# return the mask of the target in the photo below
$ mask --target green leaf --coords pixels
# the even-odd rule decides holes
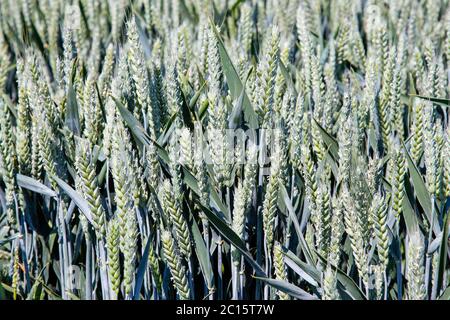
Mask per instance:
[[[443,98],[439,98],[426,96],[413,94],[409,94],[409,96],[416,98],[418,98],[432,102],[448,107],[450,104],[450,99]]]
[[[149,237],[148,236],[147,241],[145,247],[144,252],[139,263],[139,265],[136,274],[136,282],[134,290],[133,298],[134,300],[138,300],[139,299],[139,295],[143,282],[145,273],[147,266],[151,243],[151,238]]]
[[[403,199],[403,215],[407,229],[409,235],[416,234],[420,232],[418,219],[409,199],[407,195],[405,195]]]
[[[197,194],[199,194],[199,190],[198,183],[197,179],[194,176],[185,166],[182,166],[183,174],[183,179],[186,184],[190,188]],[[228,212],[228,210],[221,200],[220,197],[215,189],[211,189],[210,192],[210,198],[213,203],[220,211],[224,213]]]
[[[449,301],[450,299],[450,286],[448,286],[445,290],[443,294],[439,297],[439,300]]]
[[[238,9],[243,2],[245,2],[245,0],[236,0],[232,6],[231,5],[230,11],[233,13]]]
[[[298,94],[294,84],[291,76],[290,75],[288,70],[281,60],[279,62],[280,70],[282,74],[284,77],[289,89],[297,96]]]
[[[210,259],[210,256],[196,221],[191,214],[190,225],[190,229],[192,233],[194,240],[194,244],[195,244],[194,248],[199,262],[200,268],[202,272],[208,288],[214,288],[214,275]]]
[[[269,284],[271,286],[290,295],[291,296],[296,298],[300,300],[318,300],[318,298],[308,293],[302,289],[292,284],[282,280],[260,277],[254,277]]]
[[[242,91],[230,115],[229,114],[228,124],[228,128],[231,129],[235,129],[240,125],[241,119],[241,115],[242,111],[245,92],[243,89]]]
[[[29,300],[42,300],[41,297],[42,289],[42,285],[40,282],[36,281],[35,281],[29,293],[28,294],[26,299]]]
[[[4,244],[9,242],[19,237],[19,234],[16,234],[12,236],[5,239],[0,239],[0,245],[4,245]]]
[[[228,122],[228,128],[232,129],[236,129],[240,124],[241,122],[241,118],[243,107],[245,95],[245,85],[252,71],[250,69],[244,82],[244,84],[242,90],[236,103],[229,117]]]
[[[52,197],[56,197],[57,193],[48,187],[33,178],[24,175],[18,174],[17,173],[16,178],[17,182],[20,187],[24,188],[37,193],[48,196]]]
[[[239,237],[225,222],[209,209],[205,207],[197,200],[197,205],[201,208],[203,212],[211,223],[219,233],[237,249],[243,256],[252,267],[257,275],[263,278],[267,278],[265,272],[259,264],[253,259],[251,255],[248,251],[243,241]]]
[[[67,296],[71,299],[69,300],[81,300],[78,296],[68,290],[66,292]]]
[[[203,119],[205,117],[207,109],[208,109],[209,105],[208,103],[204,103],[202,104],[201,104],[198,110],[198,117],[199,119]]]
[[[415,87],[413,75],[411,72],[408,75],[409,80],[409,84],[411,92],[410,96],[414,97],[415,96],[417,95],[417,91]]]
[[[78,110],[78,106],[76,97],[76,93],[72,85],[73,84],[69,84],[67,98],[66,112],[65,119],[65,125],[71,130],[73,134],[77,136],[80,135],[81,130],[80,127],[80,123]]]
[[[170,161],[167,151],[156,142],[151,139],[147,134],[142,126],[135,118],[130,111],[125,108],[122,103],[113,97],[116,103],[118,109],[120,113],[135,137],[139,140],[138,141],[144,145],[149,145],[152,143],[157,147],[159,155],[164,162],[169,163]],[[183,166],[182,167],[184,174],[184,180],[194,191],[194,192],[198,193],[198,184],[194,176]],[[226,213],[225,207],[220,200],[220,198],[215,190],[211,190],[210,194],[212,199],[219,209]]]
[[[45,56],[45,52],[44,43],[42,40],[40,35],[36,28],[32,19],[30,19],[30,23],[29,27],[30,27],[32,35],[32,39],[36,44],[43,56]]]
[[[148,38],[146,35],[145,27],[146,23],[145,19],[143,18],[137,10],[133,10],[135,18],[137,31],[138,33],[138,39],[140,43],[142,46],[144,54],[146,59],[150,59],[151,57],[151,51],[152,51],[150,43]]]
[[[14,291],[13,287],[4,282],[2,282],[0,283],[3,288],[3,289],[12,294],[13,292],[14,294],[15,289]]]
[[[319,271],[312,264],[306,263],[302,261],[291,251],[284,247],[282,247],[283,253],[285,256],[285,260],[286,264],[298,274],[306,281],[312,285],[316,287],[321,283],[321,276]]]
[[[75,203],[91,224],[93,224],[92,216],[88,203],[81,195],[65,182],[58,177],[56,176],[52,176],[59,186]]]
[[[152,143],[150,138],[143,127],[136,119],[132,114],[117,98],[113,97],[120,114],[133,134],[142,144],[146,145],[150,145],[150,143]]]
[[[245,89],[233,64],[229,56],[217,29],[214,23],[210,21],[211,26],[216,36],[218,42],[219,52],[221,59],[223,70],[225,75],[227,79],[227,83],[231,93],[233,100],[238,99],[241,92]],[[259,127],[258,121],[258,117],[251,105],[251,103],[246,93],[244,95],[243,108],[245,119],[248,124],[249,128],[255,129]]]
[[[444,219],[443,223],[443,227],[441,243],[439,251],[439,252],[438,275],[436,284],[437,285],[436,292],[439,293],[444,283],[444,279],[446,271],[448,245],[449,229],[449,222],[450,224],[449,216],[450,214],[447,212]]]
[[[341,283],[344,288],[345,292],[349,294],[354,300],[366,300],[366,298],[364,294],[354,281],[354,280],[349,277],[346,273],[332,265],[330,265],[334,272],[335,270],[336,272],[337,280]],[[317,255],[321,261],[325,264],[327,264],[327,260],[325,259],[317,253]]]
[[[85,31],[87,39],[88,38],[90,38],[91,34],[91,33],[88,22],[83,4],[84,1],[80,0],[78,2],[78,7],[79,5],[81,19],[80,23],[83,23],[83,27]]]
[[[38,281],[40,281],[44,290],[47,294],[50,297],[54,300],[62,300],[62,297],[60,296],[56,293],[40,279],[35,280]]]
[[[197,23],[198,18],[195,15],[194,17],[194,13],[189,10],[185,2],[185,0],[181,0],[180,2],[179,0],[180,8],[180,13],[183,15],[181,16],[186,15],[186,18],[192,22],[190,23]]]
[[[190,100],[189,103],[189,109],[192,110],[194,109],[194,107],[198,100],[206,85],[206,82],[203,82],[199,89]]]
[[[290,198],[288,195],[286,188],[282,185],[280,185],[280,192],[283,199],[289,215],[296,231],[297,236],[299,239],[301,247],[307,261],[309,265],[315,265],[315,261],[314,260],[307,244],[301,231],[301,228],[296,215]]]
[[[184,123],[192,132],[194,128],[193,118],[194,119],[195,118],[187,102],[186,96],[180,87],[180,91],[182,92],[182,99],[181,110]]]
[[[157,140],[157,143],[160,145],[165,145],[166,142],[170,136],[170,135],[175,128],[175,120],[178,116],[177,112],[176,114],[175,112],[169,119],[166,124],[164,129],[160,135]]]
[[[5,300],[7,299],[5,290],[4,289],[3,285],[0,281],[0,300]]]
[[[339,159],[338,150],[339,152],[339,147],[338,143],[335,138],[330,135],[316,120],[317,119],[313,119],[315,124],[316,124],[321,134],[324,143],[327,145],[330,152],[334,159]]]
[[[104,182],[106,178],[106,176],[108,172],[108,163],[109,162],[105,161],[102,166],[100,173],[98,175],[98,182],[100,186],[103,185]]]
[[[153,144],[157,149],[158,154],[165,163],[169,163],[170,161],[167,151],[157,142],[151,139],[145,131],[143,127],[136,119],[129,110],[127,110],[119,100],[113,97],[115,101],[120,114],[133,134],[133,135],[138,141],[140,143],[145,146],[150,146],[148,145]],[[195,187],[195,190],[198,190],[198,187]],[[190,179],[189,182],[193,182]]]
[[[432,215],[432,210],[431,197],[421,175],[420,174],[409,153],[404,143],[403,142],[403,146],[408,164],[409,171],[413,184],[416,195],[419,201],[425,212],[425,214],[430,224],[434,221],[433,227],[435,234],[439,234],[440,228],[438,223],[438,219],[433,219],[431,215]],[[435,212],[439,212],[436,209]]]

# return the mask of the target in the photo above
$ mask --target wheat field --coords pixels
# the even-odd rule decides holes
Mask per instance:
[[[0,299],[29,300],[359,300],[450,300],[449,230],[450,198],[450,132],[449,117],[450,41],[450,0],[133,0],[1,0],[0,9]]]

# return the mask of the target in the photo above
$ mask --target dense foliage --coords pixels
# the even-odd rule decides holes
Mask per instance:
[[[245,1],[201,0],[1,0],[0,11],[0,299],[446,299],[450,298],[449,236],[450,176],[449,82],[450,74],[450,9],[449,0],[249,0]]]

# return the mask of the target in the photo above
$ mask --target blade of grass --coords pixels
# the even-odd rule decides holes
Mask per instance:
[[[432,208],[431,197],[421,175],[418,170],[411,157],[404,143],[403,146],[405,153],[408,165],[409,172],[411,177],[416,195],[419,201],[425,212],[425,214],[430,224],[434,223],[433,224],[433,229],[435,234],[439,234],[441,230],[438,223],[438,219],[433,219],[432,214]],[[438,212],[438,209],[433,211]]]
[[[52,197],[56,197],[57,195],[55,191],[38,181],[33,178],[24,175],[18,174],[17,173],[16,178],[17,182],[20,187],[24,188],[37,193],[48,196]]]
[[[245,89],[233,64],[229,56],[214,22],[210,21],[210,24],[217,38],[222,65],[232,97],[234,100],[238,99],[241,92]],[[243,108],[245,119],[248,123],[249,127],[254,129],[258,128],[258,117],[251,105],[251,103],[246,93],[244,93],[243,102]]]

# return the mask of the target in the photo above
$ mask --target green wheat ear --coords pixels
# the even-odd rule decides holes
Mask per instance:
[[[120,235],[118,222],[115,218],[108,223],[107,234],[107,244],[108,256],[107,261],[109,278],[111,283],[111,287],[117,298],[119,293],[121,281],[121,275],[119,249],[120,239]]]
[[[244,238],[245,224],[245,194],[245,189],[240,185],[235,189],[234,202],[234,208],[232,226],[234,232],[242,239]],[[238,251],[234,248],[232,248],[233,260],[236,266],[240,264],[240,255]]]
[[[172,276],[172,280],[177,290],[180,299],[185,300],[189,299],[190,295],[190,290],[188,286],[186,274],[185,269],[181,264],[179,257],[176,252],[173,239],[169,231],[163,231],[161,237],[163,250],[164,254],[164,258],[168,265]]]
[[[358,217],[358,213],[356,209],[356,201],[351,196],[348,190],[344,189],[343,197],[344,201],[345,211],[344,218],[346,231],[350,239],[350,243],[352,250],[353,256],[360,276],[365,286],[367,287],[369,274],[368,276],[368,256],[367,251],[366,244],[364,240],[364,226],[361,225],[361,221]]]
[[[342,204],[337,197],[333,197],[331,201],[332,205],[331,229],[330,236],[330,240],[328,260],[331,265],[336,267],[339,266],[341,255],[341,241],[344,234],[344,209]]]
[[[282,251],[281,245],[279,243],[275,243],[273,256],[274,256],[274,266],[276,279],[286,281],[287,279],[287,274],[284,259],[284,255]],[[284,292],[280,291],[277,291],[277,295],[278,295],[280,300],[289,300],[290,298],[288,294]]]
[[[31,154],[31,113],[29,85],[27,84],[29,75],[24,66],[24,60],[20,59],[17,61],[18,79],[18,86],[19,90],[18,94],[17,119],[17,125],[16,148],[18,163],[21,173],[25,175],[30,175],[31,171],[30,161],[28,161]]]
[[[165,180],[163,184],[164,196],[164,203],[169,215],[171,221],[175,230],[176,237],[178,245],[182,254],[187,261],[190,259],[192,250],[191,245],[190,234],[188,229],[187,222],[185,218],[182,213],[182,209],[179,202],[176,199],[176,194],[172,191],[172,187],[169,181]]]
[[[443,166],[444,173],[443,175],[444,197],[448,198],[449,196],[450,198],[450,126],[448,126],[446,132],[445,141],[446,141],[444,149],[442,150]]]
[[[397,221],[399,221],[402,212],[403,204],[403,200],[405,193],[404,189],[404,185],[406,170],[406,159],[404,154],[403,149],[398,143],[392,143],[393,149],[391,154],[392,168],[391,174],[392,198],[392,208]]]
[[[323,277],[323,289],[322,300],[339,300],[339,293],[337,289],[337,280],[336,271],[335,271],[329,266],[328,266],[325,271]]]
[[[17,188],[15,177],[17,170],[15,147],[13,138],[12,123],[12,117],[10,112],[4,103],[2,98],[0,98],[0,147],[2,163],[2,171],[3,181],[6,186],[5,194],[6,202],[6,212],[9,224],[13,228],[15,228],[16,220],[16,210],[15,199]]]
[[[388,209],[387,202],[384,196],[378,193],[374,195],[371,206],[370,211],[372,218],[374,228],[374,232],[376,241],[378,254],[381,264],[384,268],[383,272],[386,270],[389,260],[389,233],[387,221],[388,215]]]
[[[102,205],[100,192],[98,184],[98,179],[96,173],[96,167],[92,155],[92,144],[87,140],[78,140],[77,154],[75,164],[80,181],[81,188],[86,199],[87,199],[91,212],[97,237],[101,240],[105,235],[105,230],[106,218],[105,211]]]
[[[263,205],[263,226],[265,235],[265,239],[269,252],[273,251],[272,250],[273,242],[274,238],[275,220],[278,210],[277,205],[278,195],[280,184],[280,151],[277,147],[272,156],[272,165],[268,183],[264,200]]]
[[[409,240],[407,250],[407,266],[406,277],[408,281],[408,298],[411,300],[421,300],[425,298],[426,294],[425,280],[424,255],[424,247],[422,241],[423,241],[419,235],[413,235]]]
[[[128,208],[126,215],[126,230],[125,234],[123,254],[124,260],[123,283],[125,296],[130,296],[133,292],[133,288],[135,279],[135,275],[137,258],[137,254],[138,229],[136,217],[136,213],[134,208]]]

